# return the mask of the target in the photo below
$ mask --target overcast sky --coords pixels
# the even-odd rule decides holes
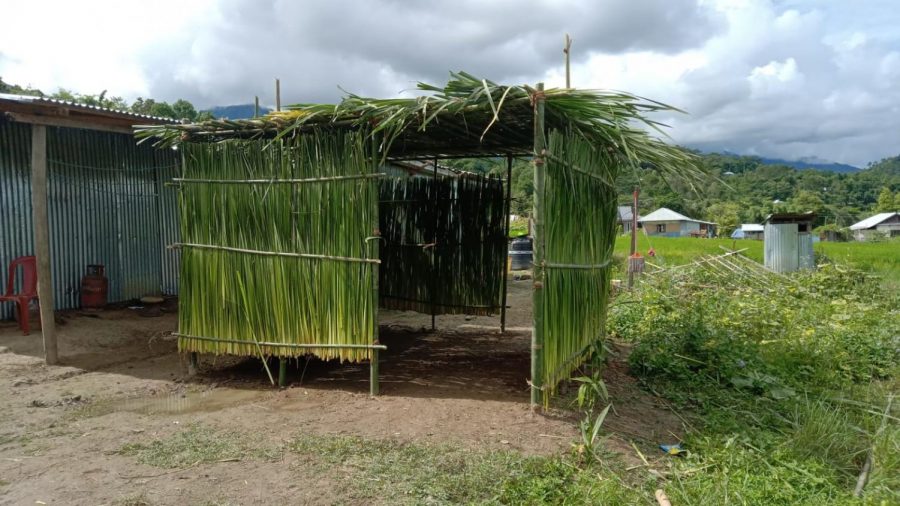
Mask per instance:
[[[334,102],[342,96],[338,86],[358,94],[387,97],[408,93],[418,80],[445,83],[448,70],[462,70],[500,82],[563,84],[562,36],[568,32],[574,38],[572,80],[576,87],[624,90],[678,106],[690,115],[670,118],[673,140],[696,148],[794,159],[813,156],[860,166],[900,152],[900,0],[819,1],[805,0],[691,0],[477,1],[332,0],[325,2],[290,0],[234,0],[76,1],[0,0],[0,75],[5,81],[36,87],[50,93],[60,86],[82,93],[108,92],[132,100],[140,95],[170,101],[183,97],[202,107],[252,102],[254,94],[267,104],[274,103],[274,77],[281,77],[283,102]]]

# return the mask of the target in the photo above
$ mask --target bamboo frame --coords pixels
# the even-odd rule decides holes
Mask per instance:
[[[507,298],[508,284],[509,248],[510,218],[511,196],[511,176],[513,161],[513,156],[507,155],[507,170],[505,208],[505,225],[504,238],[506,245],[504,259],[502,283],[501,316],[501,333],[505,333],[506,329]]]
[[[373,174],[365,174],[316,178],[292,179],[248,179],[244,180],[230,179],[207,179],[185,178],[173,178],[172,181],[176,183],[228,184],[294,184],[313,183],[343,181],[349,180],[372,179],[381,178],[388,175],[384,173],[375,173]]]
[[[287,343],[265,342],[258,342],[251,340],[243,340],[194,335],[177,333],[170,334],[180,338],[198,340],[212,342],[218,342],[234,344],[256,344],[262,346],[278,348],[315,349],[315,348],[330,349],[358,349],[387,350],[387,346],[379,344],[370,344],[372,345],[358,344],[308,343]]]
[[[190,248],[214,250],[253,254],[264,256],[273,256],[322,260],[328,260],[350,262],[380,264],[380,260],[368,258],[359,258],[300,253],[263,251],[214,245],[210,245],[191,243],[173,243],[169,248]]]
[[[533,288],[533,326],[531,344],[531,374],[530,387],[531,391],[530,400],[532,413],[537,411],[542,402],[543,378],[542,374],[543,320],[543,302],[544,264],[545,243],[543,219],[544,173],[545,134],[544,130],[545,110],[543,92],[544,87],[543,83],[538,83],[537,92],[534,96],[534,194],[533,201],[534,242],[533,253],[534,257]]]

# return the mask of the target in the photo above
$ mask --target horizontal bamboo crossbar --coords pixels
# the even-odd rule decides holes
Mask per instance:
[[[180,178],[173,178],[172,180],[177,183],[203,183],[226,184],[297,184],[312,183],[329,182],[350,180],[371,179],[385,177],[386,173],[376,173],[372,174],[363,174],[317,178],[293,179],[206,179]]]
[[[258,342],[250,340],[242,340],[212,337],[191,335],[178,333],[171,334],[181,338],[215,342],[241,344],[248,344],[272,347],[301,348],[312,349],[321,348],[344,349],[368,349],[387,350],[386,345],[376,344],[339,344],[325,343],[319,344],[293,343]]]
[[[315,254],[280,252],[273,252],[231,247],[190,243],[173,243],[168,248],[190,248],[216,250],[260,255],[265,256],[275,256],[321,260],[327,260],[351,262],[364,263],[381,264],[380,260],[376,259],[346,257]]]
[[[587,270],[596,269],[601,269],[610,265],[612,260],[608,260],[604,262],[599,264],[567,264],[561,263],[543,262],[542,265],[544,268],[567,269],[583,269]]]

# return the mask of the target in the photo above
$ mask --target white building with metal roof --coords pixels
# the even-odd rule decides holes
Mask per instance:
[[[716,230],[716,223],[691,218],[667,208],[660,208],[643,217],[638,220],[647,235],[674,237],[688,236],[697,237],[714,237]]]
[[[858,240],[865,240],[874,238],[879,236],[896,237],[900,236],[900,213],[896,212],[888,212],[884,213],[880,213],[865,219],[849,227],[852,232],[854,238]]]

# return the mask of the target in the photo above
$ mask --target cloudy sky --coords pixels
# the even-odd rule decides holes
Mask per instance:
[[[562,36],[567,32],[574,38],[572,80],[576,87],[625,90],[677,106],[690,114],[669,119],[674,141],[696,148],[795,159],[813,157],[860,165],[900,152],[900,6],[898,0],[593,0],[574,1],[502,0],[409,1],[393,0],[333,0],[326,2],[291,0],[20,1],[0,0],[0,75],[6,81],[53,91],[60,86],[83,93],[107,92],[131,100],[141,95],[171,101],[183,97],[202,107],[251,102],[255,94],[265,103],[274,103],[274,77],[281,78],[283,102],[330,102],[340,99],[340,87],[358,94],[386,97],[408,94],[417,81],[446,82],[448,70],[463,70],[501,82],[563,84]]]

